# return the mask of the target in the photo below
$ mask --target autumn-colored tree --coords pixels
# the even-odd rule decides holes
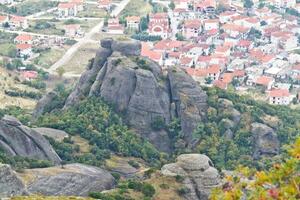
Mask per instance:
[[[237,200],[241,199],[258,200],[293,200],[300,199],[300,138],[298,138],[295,143],[295,144],[288,148],[288,154],[289,156],[284,162],[276,164],[268,171],[256,171],[247,167],[240,167],[237,170],[236,176],[227,176],[222,188],[219,188],[213,191],[211,195],[211,200]]]

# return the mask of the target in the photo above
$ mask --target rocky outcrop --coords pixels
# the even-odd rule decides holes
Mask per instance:
[[[220,186],[221,182],[219,174],[217,170],[213,167],[213,163],[207,156],[200,154],[183,154],[177,157],[176,163],[168,164],[163,166],[161,170],[162,174],[166,176],[180,176],[184,178],[183,183],[188,192],[184,195],[185,199],[190,200],[205,200],[209,199],[209,196],[211,189]]]
[[[101,41],[101,48],[98,52],[94,61],[82,75],[77,85],[66,101],[65,108],[69,107],[83,98],[90,96],[97,96],[114,105],[118,112],[124,114],[124,118],[130,127],[136,130],[141,136],[145,137],[159,149],[167,152],[171,151],[171,140],[165,130],[156,126],[156,123],[167,124],[174,118],[179,118],[181,123],[182,131],[187,146],[192,140],[192,132],[196,126],[205,116],[207,106],[206,103],[207,97],[205,92],[197,85],[195,81],[179,68],[173,69],[168,72],[168,76],[164,75],[160,66],[150,60],[139,58],[141,47],[141,43],[134,41],[118,41],[110,39],[105,39]]]
[[[68,138],[69,135],[64,131],[56,129],[50,128],[38,127],[40,128],[33,128],[33,130],[44,136],[46,136],[54,139],[55,140],[60,142],[63,141],[64,138]]]
[[[27,169],[20,173],[13,171],[9,165],[0,165],[0,198],[22,195],[28,195],[38,194],[48,196],[87,196],[91,192],[99,192],[111,189],[115,186],[115,180],[111,174],[100,168],[79,164],[69,164],[62,167],[55,167],[35,169]]]
[[[48,196],[87,196],[91,192],[99,192],[105,190],[112,189],[115,185],[115,181],[112,175],[105,170],[95,167],[85,165],[81,164],[67,164],[63,168],[57,167],[38,169],[25,170],[25,177],[31,177],[31,180],[27,181],[27,188],[29,193],[36,194],[40,194]],[[22,176],[22,174],[19,175]]]
[[[46,109],[49,104],[56,98],[57,94],[56,92],[52,91],[50,92],[45,95],[39,100],[33,113],[33,118],[35,119],[37,118],[45,112],[46,112]]]
[[[9,165],[4,165],[0,164],[0,198],[10,197],[13,196],[18,195],[22,195],[27,194],[24,184],[14,171],[13,171]]]
[[[274,156],[278,154],[279,153],[280,145],[277,135],[272,128],[264,124],[258,123],[252,123],[251,126],[251,131],[253,135],[254,151],[254,155],[252,156],[256,159],[258,159],[264,156]]]
[[[4,116],[0,121],[0,148],[4,150],[8,155],[13,156],[19,156],[26,157],[43,160],[47,160],[51,161],[56,164],[60,163],[60,159],[47,140],[41,135],[35,131],[21,124],[22,123],[15,118],[10,116]]]

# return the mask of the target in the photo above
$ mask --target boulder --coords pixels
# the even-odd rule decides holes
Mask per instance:
[[[182,132],[186,141],[191,142],[192,140],[192,133],[193,131],[206,115],[207,109],[208,108],[207,103],[207,95],[195,81],[182,70],[178,68],[170,68],[168,71],[168,79],[170,87],[170,93],[171,101],[175,103],[177,117],[180,119]]]
[[[252,123],[251,126],[251,131],[253,135],[254,151],[253,157],[258,160],[260,157],[267,156],[274,156],[278,154],[279,154],[280,144],[277,135],[272,128],[264,124],[258,123]]]
[[[185,188],[187,188],[189,192],[183,196],[188,200],[208,200],[209,198],[210,192],[213,188],[221,186],[221,180],[218,171],[213,167],[213,163],[207,156],[200,154],[183,154],[179,156],[178,155],[176,163],[167,164],[162,167],[161,171],[163,175],[168,176],[176,176],[178,175],[184,178],[183,183]]]
[[[33,169],[25,170],[23,177],[31,177],[31,180],[27,180],[27,188],[29,193],[36,194],[40,194],[48,196],[87,196],[91,192],[100,192],[104,190],[112,189],[115,185],[115,181],[112,175],[105,170],[95,167],[85,165],[81,164],[69,164],[62,167],[55,167],[39,169]]]
[[[43,160],[48,160],[56,164],[60,164],[60,159],[59,157],[46,139],[41,135],[37,132],[23,125],[16,119],[12,117],[6,116],[0,120],[0,148],[4,150],[8,155],[14,156],[18,155],[19,156],[26,157]]]
[[[122,55],[127,56],[140,56],[141,54],[141,43],[137,41],[133,40],[123,41],[113,40],[112,44],[111,45],[111,50],[114,51],[120,52]]]
[[[33,113],[33,118],[35,119],[37,118],[46,112],[47,107],[49,104],[50,103],[56,98],[57,94],[55,91],[52,91],[48,93],[41,98],[38,102]]]
[[[33,130],[44,136],[46,136],[54,139],[55,140],[60,142],[64,140],[63,139],[68,137],[69,135],[64,131],[56,129],[50,128],[38,127],[40,128],[33,128]]]
[[[19,195],[23,195],[27,194],[24,184],[14,171],[13,171],[9,165],[6,165],[0,164],[0,198],[4,198]]]

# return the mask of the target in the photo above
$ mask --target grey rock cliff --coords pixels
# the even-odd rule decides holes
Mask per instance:
[[[11,168],[9,165],[4,165],[0,164],[0,198],[10,197],[13,196],[18,195],[22,195],[27,194],[25,187],[25,186],[21,180],[17,175]]]
[[[115,186],[115,181],[112,175],[105,170],[95,167],[85,165],[81,164],[69,164],[64,166],[64,168],[54,167],[50,168],[38,169],[26,170],[25,173],[31,174],[35,176],[32,182],[29,183],[27,187],[28,191],[33,194],[39,194],[55,196],[61,195],[64,196],[87,196],[91,192],[98,192],[111,189]]]
[[[164,75],[160,66],[154,62],[147,59],[142,59],[138,57],[141,51],[141,43],[132,40],[124,41],[118,41],[110,39],[105,39],[101,41],[101,47],[96,56],[93,62],[82,75],[77,85],[66,101],[65,108],[69,107],[83,98],[90,96],[97,96],[114,105],[117,111],[121,113],[129,126],[142,136],[145,137],[159,149],[163,151],[170,152],[172,148],[171,140],[165,130],[161,128],[154,128],[153,124],[159,120],[166,125],[174,118],[179,118],[184,136],[185,145],[189,145],[192,139],[191,133],[197,125],[206,116],[207,103],[207,94],[197,85],[195,81],[179,68],[168,71],[168,76]]]
[[[163,175],[168,176],[176,176],[178,175],[184,177],[183,183],[185,188],[187,188],[189,192],[184,195],[185,199],[190,200],[208,200],[210,192],[213,188],[220,186],[221,180],[218,171],[213,167],[213,163],[207,156],[200,154],[183,154],[177,157],[176,163],[167,164],[162,167],[161,171]]]
[[[257,159],[264,156],[274,156],[278,154],[279,154],[280,144],[277,135],[272,128],[264,124],[258,123],[252,123],[251,126],[251,132],[253,133],[254,153],[253,158]]]
[[[47,140],[41,135],[35,131],[21,124],[18,120],[10,116],[6,116],[0,120],[0,148],[4,150],[8,155],[14,156],[18,155],[19,156],[51,161],[56,164],[60,163],[60,159]]]

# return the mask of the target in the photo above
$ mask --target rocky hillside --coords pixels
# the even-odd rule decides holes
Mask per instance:
[[[28,194],[40,194],[48,196],[88,196],[89,192],[101,191],[111,189],[115,186],[115,180],[110,173],[100,168],[79,164],[69,164],[62,167],[54,167],[39,169],[28,169],[21,173],[17,173],[13,171],[9,165],[0,165],[0,197],[5,197]]]
[[[10,116],[4,116],[0,121],[0,149],[5,151],[6,154],[10,156],[17,156],[26,157],[39,160],[48,160],[55,164],[60,164],[60,159],[47,140],[41,135],[37,132],[21,124],[22,123],[15,118]]]
[[[82,75],[75,88],[66,100],[64,108],[67,108],[77,103],[82,99],[88,96],[95,96],[103,98],[105,101],[113,105],[119,113],[122,113],[129,126],[137,131],[136,132],[144,136],[160,150],[170,152],[172,148],[171,141],[166,131],[162,128],[176,118],[180,119],[181,126],[184,137],[185,145],[191,144],[192,140],[192,132],[200,121],[205,117],[207,106],[207,95],[196,83],[196,82],[183,71],[177,68],[168,70],[168,75],[164,75],[160,66],[150,60],[139,58],[141,47],[140,43],[131,41],[117,41],[109,39],[101,40],[101,47],[98,51],[94,60],[90,64],[87,69]],[[44,98],[38,105],[35,115],[42,113],[44,106],[52,99],[50,94],[48,98]]]

